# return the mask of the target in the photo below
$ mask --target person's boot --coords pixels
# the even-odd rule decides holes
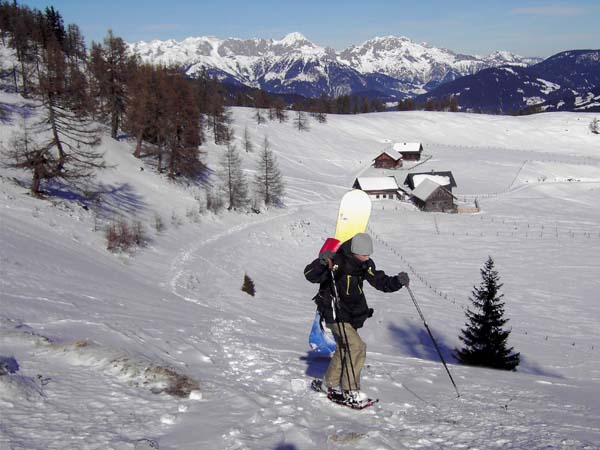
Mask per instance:
[[[347,403],[357,405],[361,405],[369,400],[368,395],[363,392],[359,390],[353,390],[349,391],[344,391],[344,398]]]

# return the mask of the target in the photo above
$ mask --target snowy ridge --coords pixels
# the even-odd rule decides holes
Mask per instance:
[[[597,62],[600,57],[600,50],[573,50],[559,53],[539,63],[526,67],[513,66],[484,69],[475,74],[451,81],[417,97],[418,102],[425,102],[429,100],[439,100],[452,96],[456,97],[462,111],[475,111],[509,113],[517,112],[529,107],[534,107],[541,111],[600,111],[600,107],[594,99],[600,92],[600,66]]]
[[[129,48],[147,62],[182,65],[192,77],[204,68],[230,82],[237,82],[279,93],[297,93],[316,97],[322,93],[337,95],[374,89],[389,95],[420,93],[436,85],[485,68],[504,64],[527,65],[532,61],[506,52],[496,52],[486,57],[460,55],[451,51],[416,43],[405,37],[393,37],[375,38],[357,46],[353,46],[338,53],[334,49],[319,47],[300,33],[294,32],[279,40],[255,39],[244,40],[232,38],[223,40],[212,37],[191,37],[179,42],[173,40],[131,43]],[[385,75],[395,80],[382,84],[376,80],[376,75]],[[307,89],[306,82],[316,85]]]

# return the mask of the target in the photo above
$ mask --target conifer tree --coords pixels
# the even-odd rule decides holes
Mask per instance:
[[[133,155],[138,158],[142,156],[142,144],[144,140],[154,138],[156,127],[155,121],[159,116],[158,91],[158,69],[149,64],[145,64],[138,67],[131,79],[128,85],[128,96],[126,106],[126,114],[124,117],[123,129],[136,137],[136,146]]]
[[[223,88],[216,78],[209,79],[206,95],[206,109],[200,111],[205,111],[208,117],[208,127],[212,129],[215,144],[219,145],[228,144],[233,137],[233,132],[229,126],[232,120],[231,113],[225,104]],[[205,95],[203,93],[199,95]]]
[[[246,207],[248,203],[248,192],[246,179],[241,166],[241,159],[235,145],[229,144],[221,160],[221,179],[227,199],[229,210]]]
[[[266,118],[263,115],[262,109],[257,107],[256,106],[254,117],[258,125],[262,124],[266,122]]]
[[[254,182],[258,199],[263,202],[266,206],[275,205],[280,205],[283,203],[284,189],[284,185],[281,173],[280,173],[275,155],[270,149],[270,144],[267,136],[265,136],[263,147],[259,157],[258,165]]]
[[[103,156],[92,149],[100,142],[99,131],[92,122],[85,109],[86,97],[82,90],[83,85],[74,79],[83,77],[75,66],[69,67],[65,54],[58,41],[50,36],[43,50],[39,80],[35,91],[39,104],[37,108],[41,111],[38,120],[29,128],[24,124],[23,134],[17,138],[18,145],[13,146],[8,155],[10,161],[9,165],[24,168],[32,172],[31,192],[35,196],[42,195],[41,182],[59,179],[69,182],[90,178],[96,170],[105,167]]]
[[[277,120],[281,123],[286,122],[288,118],[287,115],[286,107],[285,102],[281,97],[277,97],[275,101],[274,102],[275,116]]]
[[[247,125],[244,129],[244,134],[242,139],[242,143],[244,148],[247,153],[249,153],[253,152],[254,148],[254,146],[250,138]]]
[[[102,44],[92,43],[90,62],[90,69],[95,79],[97,91],[96,96],[104,102],[100,106],[101,111],[109,117],[111,129],[111,137],[116,140],[125,111],[127,91],[126,86],[137,64],[136,58],[128,53],[126,43],[119,37],[114,36],[111,29]]]
[[[501,329],[509,320],[504,318],[504,302],[502,302],[503,294],[498,293],[502,286],[499,282],[498,274],[494,267],[494,261],[489,256],[484,268],[480,270],[482,278],[481,286],[473,288],[471,300],[475,309],[468,308],[466,315],[469,321],[459,337],[465,345],[461,350],[456,349],[455,354],[459,361],[468,365],[480,366],[508,370],[515,370],[520,361],[520,353],[513,353],[513,348],[507,348],[507,340],[511,331]]]
[[[252,296],[255,296],[256,291],[255,290],[255,285],[252,279],[246,274],[245,273],[243,284],[241,289],[242,291],[247,293]]]
[[[294,126],[300,131],[308,131],[309,129],[308,120],[306,116],[306,113],[300,110],[296,110],[296,116],[294,119]]]
[[[194,179],[204,171],[206,166],[200,160],[200,114],[198,107],[195,102],[196,94],[191,85],[180,71],[172,69],[165,72],[164,76],[166,98],[164,116],[163,120],[166,131],[164,151],[168,159],[168,174],[170,178],[184,176]]]

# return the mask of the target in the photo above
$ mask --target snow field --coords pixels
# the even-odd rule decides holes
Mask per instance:
[[[246,124],[257,148],[267,134],[287,183],[287,208],[257,214],[190,215],[198,206],[198,191],[171,184],[148,170],[139,171],[140,161],[130,157],[130,144],[104,141],[107,160],[118,166],[98,176],[105,189],[101,225],[117,214],[149,223],[160,213],[167,227],[159,234],[148,225],[149,245],[132,256],[108,254],[102,233],[94,230],[95,209],[83,210],[76,202],[60,200],[57,207],[24,195],[25,189],[12,183],[13,171],[0,171],[0,281],[4,320],[0,323],[0,356],[17,362],[19,371],[1,377],[0,398],[3,406],[0,416],[0,448],[136,448],[143,438],[159,443],[161,449],[441,449],[459,448],[596,449],[600,440],[600,409],[597,399],[600,364],[597,301],[599,163],[597,145],[588,132],[585,114],[548,114],[521,118],[414,112],[328,118],[327,125],[312,124],[308,134],[294,130],[292,123],[253,125],[251,109],[234,109],[235,135],[242,136]],[[471,215],[425,214],[397,201],[375,201],[370,226],[375,239],[374,261],[385,272],[409,271],[412,287],[462,394],[458,400],[407,293],[383,294],[368,288],[367,297],[376,314],[360,332],[369,347],[362,387],[382,403],[361,413],[338,407],[308,390],[308,379],[324,374],[328,361],[310,357],[307,339],[313,316],[315,287],[304,280],[301,272],[334,229],[339,199],[385,144],[383,140],[423,142],[432,159],[421,168],[454,171],[458,197],[479,198],[482,213]],[[517,374],[454,365],[450,353],[457,344],[471,287],[479,282],[479,270],[489,254],[495,259],[504,288],[507,316],[513,329],[510,342],[524,359]],[[194,399],[152,393],[165,385],[138,377],[148,364],[172,368],[200,382]],[[240,291],[245,272],[254,280],[258,292],[254,298]],[[217,169],[221,148],[207,144],[208,165]],[[257,152],[241,154],[247,174],[253,174]],[[110,361],[125,354],[132,367],[110,371]],[[48,336],[61,350],[37,343],[35,336]],[[9,126],[0,128],[5,142]]]

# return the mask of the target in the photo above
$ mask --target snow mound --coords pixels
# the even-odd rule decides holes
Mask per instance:
[[[187,375],[179,373],[176,369],[134,356],[121,351],[86,341],[78,340],[69,344],[61,346],[55,349],[70,361],[75,366],[79,365],[92,366],[113,374],[133,386],[147,389],[156,394],[165,393],[176,397],[189,398],[191,392],[199,390],[199,383]]]
[[[154,394],[165,393],[172,396],[182,398],[189,398],[191,393],[197,398],[200,387],[198,381],[168,366],[137,355],[131,355],[121,350],[80,339],[67,343],[58,343],[56,338],[52,339],[34,332],[31,328],[17,322],[4,319],[4,324],[14,326],[14,328],[0,328],[0,339],[4,341],[8,340],[42,349],[40,353],[46,353],[53,357],[60,358],[74,368],[81,366],[90,367],[110,374],[133,386],[150,390]],[[23,377],[10,377],[8,372],[2,379],[10,379],[9,384],[13,393],[20,385],[27,393],[24,397],[31,398],[34,386]],[[0,368],[7,365],[2,363],[5,359],[0,359]],[[40,394],[41,390],[37,389]]]

